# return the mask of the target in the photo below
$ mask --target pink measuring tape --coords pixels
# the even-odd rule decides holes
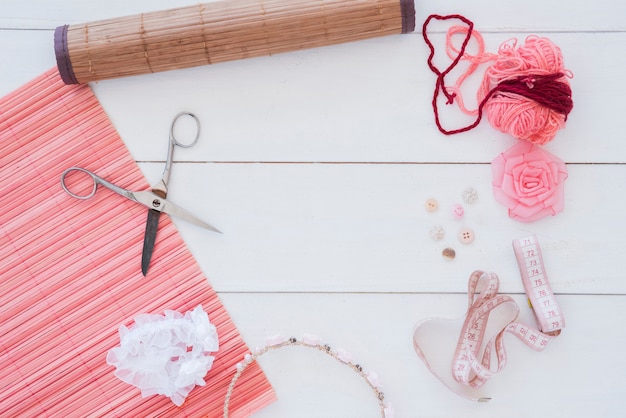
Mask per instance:
[[[565,325],[565,321],[550,286],[544,266],[542,253],[535,235],[513,241],[513,246],[520,270],[524,287],[539,324],[540,330],[551,336],[558,336]]]
[[[428,336],[428,328],[452,321],[438,318],[425,319],[416,326],[413,339],[416,352],[431,372],[454,392],[471,400],[484,402],[490,399],[471,392],[482,386],[492,377],[503,369],[507,362],[503,338],[505,333],[511,333],[535,351],[542,351],[552,339],[559,335],[565,324],[562,312],[557,303],[548,281],[544,266],[542,255],[536,236],[531,236],[513,241],[513,246],[522,277],[522,282],[539,325],[539,330],[516,321],[519,313],[519,306],[511,297],[498,294],[499,280],[495,274],[476,271],[471,274],[468,286],[468,309],[461,328],[453,355],[451,379],[438,371],[433,364],[433,354],[438,354],[442,351],[431,343],[431,356],[427,352],[426,347],[435,334]],[[494,319],[494,312],[501,309],[507,313],[502,317]],[[482,344],[489,332],[494,334],[485,344],[481,354]],[[489,324],[490,319],[499,325]]]

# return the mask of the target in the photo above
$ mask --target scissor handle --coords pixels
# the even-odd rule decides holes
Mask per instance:
[[[83,168],[77,167],[71,167],[64,171],[61,176],[61,185],[65,192],[76,199],[86,200],[94,196],[98,185],[101,185],[123,196],[128,197],[129,195],[129,191],[105,180],[92,172]],[[87,174],[93,181],[93,186],[90,192],[85,195],[76,194],[70,190],[66,183],[66,178],[68,174],[75,171],[78,171]]]
[[[190,112],[183,111],[177,114],[174,118],[171,125],[170,130],[170,140],[172,144],[184,148],[189,148],[194,146],[198,141],[200,134],[200,122],[196,115]],[[191,143],[187,143],[179,141],[176,137],[174,132],[175,126],[178,120],[184,116],[188,116],[192,117],[196,124],[196,133],[195,137]]]
[[[173,154],[175,146],[179,146],[183,148],[190,148],[196,144],[200,135],[200,121],[193,113],[184,111],[177,114],[174,118],[171,125],[169,139],[167,157],[160,186],[166,193],[173,160]],[[174,131],[176,123],[182,116],[188,116],[192,117],[196,124],[196,133],[195,137],[191,143],[185,143],[177,140]]]

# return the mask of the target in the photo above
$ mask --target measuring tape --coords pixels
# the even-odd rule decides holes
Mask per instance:
[[[539,324],[539,329],[543,332],[552,336],[558,336],[565,325],[565,321],[550,286],[544,266],[542,253],[535,235],[524,238],[513,241],[513,246],[520,270],[524,287],[530,303]]]
[[[426,323],[437,319],[427,319],[416,326],[413,339],[416,352],[432,373],[455,393],[472,400],[484,402],[491,399],[468,394],[464,387],[479,388],[491,378],[505,367],[507,360],[503,340],[505,333],[511,333],[535,351],[542,351],[552,339],[559,335],[565,324],[562,312],[557,303],[548,281],[543,262],[543,258],[536,236],[531,236],[513,241],[513,246],[522,277],[525,290],[539,325],[539,330],[518,322],[519,306],[511,297],[498,294],[499,280],[496,274],[476,271],[471,274],[468,285],[468,309],[457,342],[452,361],[452,382],[436,372],[429,362],[422,347],[423,343],[421,329]],[[488,322],[495,309],[507,304],[512,308],[511,318],[487,341],[481,354],[480,352],[488,329]]]

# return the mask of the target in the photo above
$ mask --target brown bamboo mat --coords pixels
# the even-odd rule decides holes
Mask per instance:
[[[378,36],[411,32],[415,26],[414,0],[227,0],[80,24],[59,27],[55,32],[55,49],[59,71],[66,84],[71,84],[178,69],[329,45],[366,39]]]

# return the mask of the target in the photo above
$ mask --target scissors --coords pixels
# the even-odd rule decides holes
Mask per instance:
[[[141,204],[149,208],[144,239],[142,258],[142,273],[146,276],[154,247],[160,214],[165,213],[176,216],[184,220],[215,232],[222,233],[217,228],[203,221],[181,207],[167,200],[168,184],[170,176],[174,150],[175,146],[190,148],[197,143],[200,132],[200,124],[198,119],[194,114],[187,112],[182,112],[175,116],[170,128],[168,151],[165,167],[161,180],[148,191],[130,191],[114,184],[83,168],[77,167],[70,167],[62,173],[61,184],[66,193],[75,198],[85,200],[94,196],[99,185],[103,186],[124,197]],[[66,183],[66,178],[69,173],[78,171],[87,174],[93,181],[93,186],[89,194],[83,195],[72,192]],[[183,116],[191,116],[196,124],[196,135],[192,143],[184,143],[177,140],[174,131],[175,123]]]

